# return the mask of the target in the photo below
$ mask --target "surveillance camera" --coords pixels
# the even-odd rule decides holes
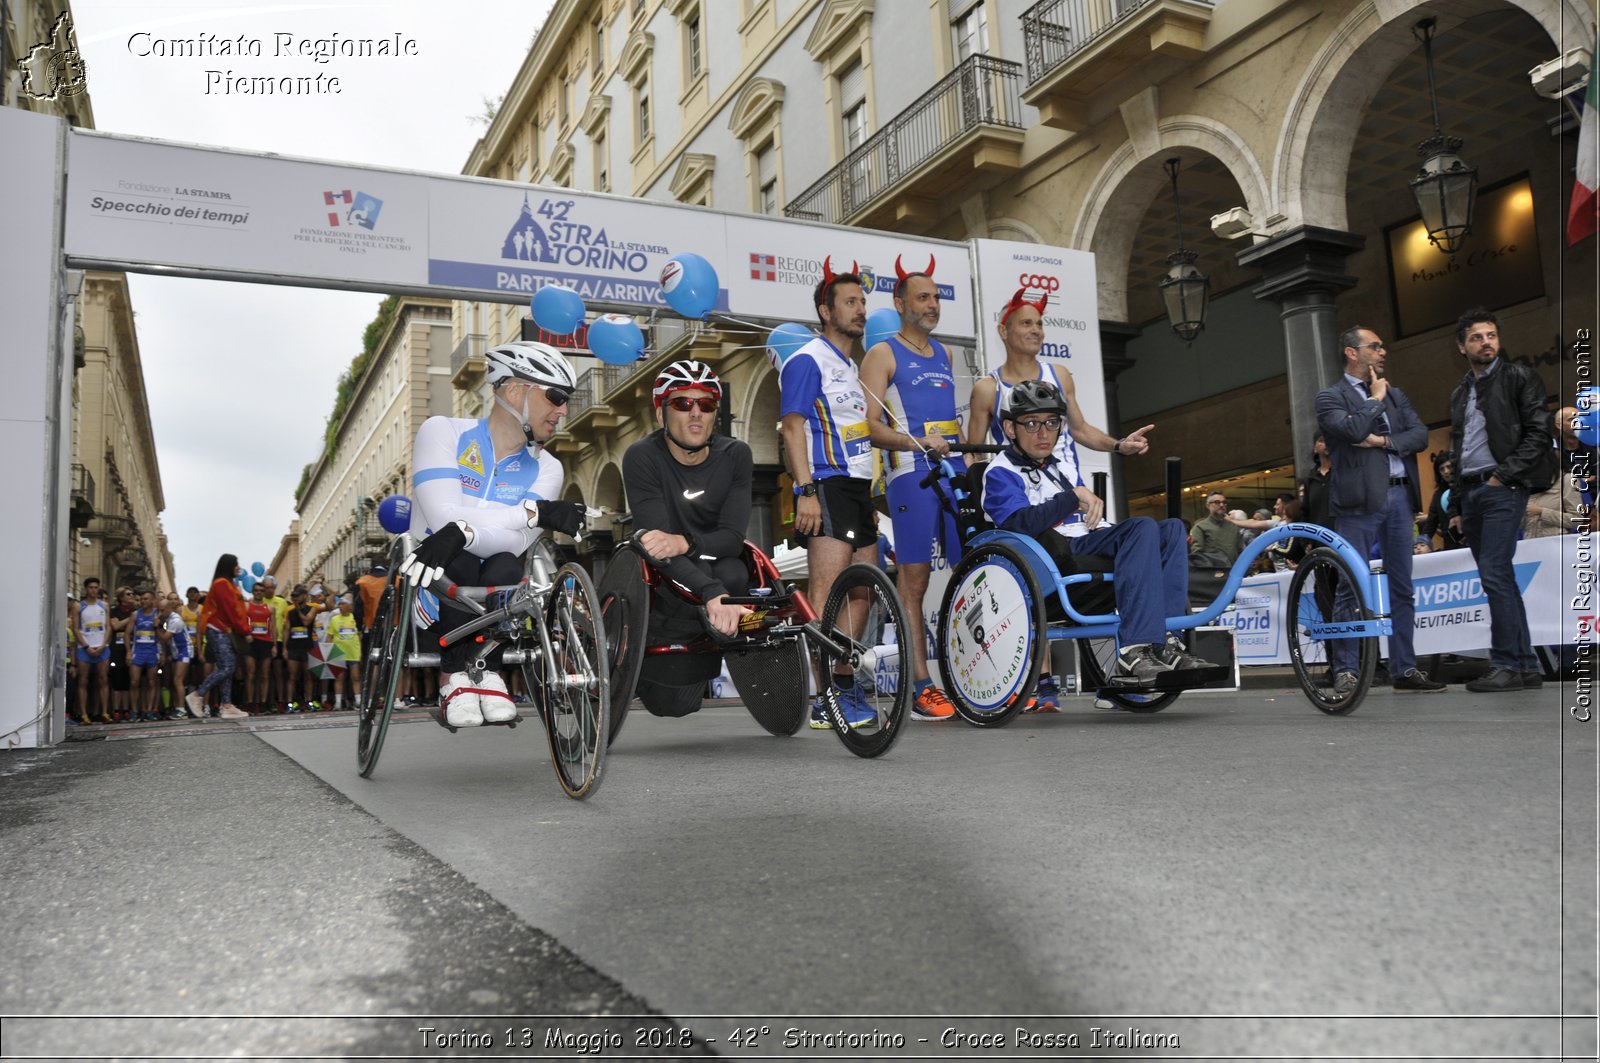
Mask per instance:
[[[1223,239],[1235,239],[1252,234],[1253,217],[1247,208],[1239,206],[1212,216],[1210,220],[1211,229],[1216,236]]]
[[[1528,72],[1534,92],[1545,98],[1558,99],[1579,87],[1590,72],[1592,57],[1588,49],[1579,47],[1572,49],[1553,59],[1539,65]]]

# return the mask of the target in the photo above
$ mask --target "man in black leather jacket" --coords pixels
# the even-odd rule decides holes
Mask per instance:
[[[1463,533],[1476,561],[1491,615],[1491,668],[1486,675],[1467,684],[1469,691],[1488,692],[1533,688],[1542,685],[1540,666],[1533,650],[1524,606],[1512,567],[1516,543],[1530,493],[1548,489],[1556,474],[1552,416],[1545,406],[1546,388],[1535,370],[1500,358],[1502,349],[1496,316],[1480,307],[1465,312],[1457,322],[1457,347],[1467,360],[1469,371],[1452,395],[1452,447],[1458,476],[1450,505],[1450,525]]]

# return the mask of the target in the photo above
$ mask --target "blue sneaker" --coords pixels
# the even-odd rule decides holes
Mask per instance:
[[[1026,713],[1056,713],[1060,712],[1059,701],[1060,687],[1056,677],[1048,674],[1040,677],[1036,685],[1031,705],[1024,709]]]
[[[852,730],[875,724],[878,719],[876,711],[867,703],[858,684],[847,689],[836,688],[839,707],[843,714],[848,727]]]

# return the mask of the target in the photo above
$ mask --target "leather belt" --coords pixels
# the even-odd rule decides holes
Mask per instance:
[[[1389,477],[1389,486],[1399,486],[1409,484],[1409,477],[1405,476]]]

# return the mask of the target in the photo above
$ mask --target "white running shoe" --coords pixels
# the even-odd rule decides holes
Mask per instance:
[[[226,703],[221,706],[219,710],[219,716],[224,719],[247,719],[251,715],[231,703]]]
[[[185,704],[190,716],[198,719],[207,717],[202,696],[195,692],[189,692],[185,698]]]
[[[440,689],[440,704],[444,709],[446,723],[453,727],[468,727],[481,726],[484,722],[479,687],[473,684],[468,673],[458,672],[447,675]]]
[[[518,712],[504,681],[498,673],[486,671],[479,686],[481,697],[481,709],[484,723],[503,723],[517,719]]]

